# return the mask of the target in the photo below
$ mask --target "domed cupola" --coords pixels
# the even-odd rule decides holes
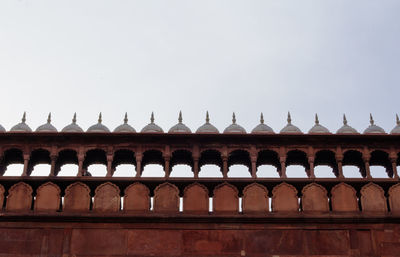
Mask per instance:
[[[400,121],[398,116],[396,113],[396,126],[392,129],[391,134],[400,134]]]
[[[366,134],[386,134],[386,132],[380,127],[374,124],[374,120],[373,119],[372,114],[370,114],[370,126],[366,129],[365,129],[363,133]]]
[[[288,124],[279,132],[282,134],[303,134],[303,133],[298,127],[294,126],[291,122],[291,117],[290,112],[288,112],[288,116],[287,120]]]
[[[83,132],[83,130],[80,126],[76,124],[77,119],[76,118],[76,114],[75,112],[72,120],[72,123],[63,128],[61,132],[76,133]]]
[[[114,132],[119,133],[135,133],[136,131],[133,127],[128,124],[128,117],[126,112],[125,114],[124,121],[125,122],[114,129]]]
[[[310,129],[308,133],[311,134],[330,134],[331,132],[325,127],[319,124],[319,121],[318,116],[319,115],[315,114],[315,125]]]
[[[51,113],[49,113],[47,121],[48,122],[40,126],[36,129],[36,132],[57,132],[57,130],[51,123]]]
[[[232,124],[227,127],[224,131],[223,133],[228,134],[245,134],[246,132],[244,128],[237,124],[236,125],[236,120],[235,113],[233,113],[232,118]]]
[[[179,112],[178,123],[171,128],[170,129],[168,133],[191,133],[191,130],[186,125],[182,123],[182,113],[181,111]]]
[[[26,121],[26,114],[25,111],[22,118],[22,122],[12,127],[10,131],[13,132],[32,132],[31,128],[25,123]]]
[[[144,127],[141,131],[141,133],[162,133],[164,132],[161,127],[154,123],[154,115],[152,111],[151,116],[150,123]]]
[[[88,128],[87,132],[104,133],[110,132],[110,131],[107,127],[102,124],[102,116],[101,111],[99,114],[98,123],[93,125],[92,126]]]
[[[359,132],[357,130],[350,126],[348,124],[345,114],[343,114],[343,126],[337,130],[336,134],[359,134]]]
[[[210,134],[215,133],[219,133],[218,129],[210,123],[210,120],[208,110],[206,113],[206,120],[205,124],[204,124],[197,129],[196,133],[208,133]]]
[[[0,133],[6,132],[6,130],[1,124],[0,127]]]
[[[260,118],[260,124],[255,127],[252,131],[252,134],[274,134],[274,133],[273,129],[265,124],[264,125],[264,120],[263,113],[261,113]]]

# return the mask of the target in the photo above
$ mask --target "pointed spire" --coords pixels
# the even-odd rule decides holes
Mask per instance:
[[[345,114],[343,114],[343,124],[346,125],[348,124],[347,119]]]
[[[209,116],[209,112],[207,110],[206,113],[206,123],[209,124],[210,120]]]
[[[48,115],[47,123],[50,124],[51,122],[51,111]]]
[[[77,115],[75,111],[72,121],[73,124],[76,124],[77,119]]]
[[[233,112],[232,119],[232,123],[235,124],[236,124],[236,121],[235,112]]]
[[[291,120],[292,122],[290,112],[288,112],[288,115],[287,120],[288,124],[291,124]]]
[[[151,115],[151,118],[150,119],[151,123],[154,123],[154,113],[152,111]]]
[[[98,123],[102,123],[102,113],[100,112],[99,114]]]
[[[182,123],[183,119],[182,118],[182,113],[180,110],[178,120],[179,123]]]
[[[396,124],[399,125],[400,125],[400,120],[398,115],[396,113]]]
[[[260,123],[263,124],[264,124],[264,119],[263,114],[261,111],[260,119]]]
[[[127,124],[128,122],[128,118],[127,113],[126,111],[124,118],[124,124]]]
[[[26,121],[26,112],[24,112],[23,115],[22,119],[22,123],[25,123]]]
[[[370,122],[371,126],[374,125],[374,121],[371,113],[370,114]]]
[[[315,114],[315,125],[319,125],[319,119],[317,114]]]

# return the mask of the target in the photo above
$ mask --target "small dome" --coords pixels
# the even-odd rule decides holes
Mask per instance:
[[[114,132],[119,133],[135,133],[136,131],[133,127],[128,124],[128,120],[127,113],[125,113],[124,122],[124,123],[120,125],[116,128],[115,127]]]
[[[1,125],[0,126],[0,133],[6,132],[5,128]]]
[[[51,113],[49,113],[47,121],[48,122],[40,126],[36,129],[36,132],[57,132],[57,130],[51,123]]]
[[[201,126],[197,129],[196,133],[211,133],[209,134],[215,133],[219,133],[218,129],[210,123],[209,114],[207,110],[206,115],[206,123]]]
[[[315,125],[310,129],[308,133],[311,134],[330,134],[330,131],[325,127],[319,124],[319,121],[317,113],[315,116]]]
[[[373,119],[372,114],[370,114],[370,126],[366,129],[365,129],[363,133],[366,134],[385,134],[386,132],[380,127],[374,124],[374,120]]]
[[[232,133],[245,134],[246,132],[244,128],[237,124],[236,123],[235,113],[233,113],[232,120],[232,124],[227,127],[224,131],[223,133]]]
[[[76,121],[76,114],[75,112],[72,120],[72,123],[63,128],[61,132],[76,133],[83,132],[82,128],[78,125],[76,123],[77,119]]]
[[[392,129],[391,134],[400,134],[400,121],[398,116],[396,113],[396,126]]]
[[[279,132],[282,134],[303,134],[300,129],[292,124],[291,123],[291,119],[290,112],[288,112],[288,116],[287,120],[288,124]]]
[[[10,131],[13,132],[32,132],[31,128],[25,123],[26,119],[26,114],[25,111],[22,118],[22,122],[12,127]]]
[[[93,125],[92,126],[88,128],[87,132],[94,132],[99,133],[110,132],[110,131],[107,127],[102,124],[102,115],[100,112],[99,115],[98,123]]]
[[[274,133],[273,129],[265,124],[264,123],[263,113],[261,113],[260,120],[260,124],[255,127],[252,131],[253,134],[274,134]]]
[[[345,115],[343,115],[343,126],[337,130],[336,134],[359,134],[359,132],[355,129],[353,127],[349,126]]]
[[[152,112],[151,116],[150,123],[144,127],[141,131],[141,133],[162,133],[164,132],[161,127],[160,127],[154,123],[154,115]]]
[[[170,129],[168,133],[191,133],[191,130],[186,125],[182,123],[182,115],[181,111],[179,112],[178,123],[171,128]]]

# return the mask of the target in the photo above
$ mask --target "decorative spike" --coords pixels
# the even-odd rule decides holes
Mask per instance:
[[[179,123],[182,123],[183,119],[182,118],[182,113],[180,110],[178,120]]]
[[[73,124],[76,124],[77,119],[77,115],[75,111],[72,121]]]
[[[236,124],[236,121],[235,112],[233,112],[232,119],[232,123],[235,124]]]
[[[346,125],[348,124],[347,119],[345,114],[343,114],[343,124]]]
[[[100,112],[99,114],[98,123],[102,123],[102,113]]]
[[[50,124],[51,122],[51,111],[48,115],[47,123]]]
[[[398,115],[396,113],[396,121],[397,125],[400,125],[400,120]]]
[[[287,120],[288,124],[291,124],[292,119],[291,118],[290,112],[288,112],[288,115]]]
[[[210,120],[209,116],[209,112],[207,110],[206,113],[206,123],[208,124]]]
[[[319,125],[319,119],[317,114],[315,114],[315,125]]]
[[[22,123],[25,123],[26,121],[26,112],[24,112],[23,115],[22,119]]]
[[[124,124],[127,124],[128,122],[128,118],[127,113],[126,111],[124,118]]]
[[[374,121],[371,113],[370,114],[370,124],[373,125],[374,125]]]
[[[261,111],[260,119],[260,123],[263,124],[264,124],[264,119],[263,114]]]
[[[151,118],[150,119],[151,123],[154,123],[154,113],[152,111],[151,115]]]

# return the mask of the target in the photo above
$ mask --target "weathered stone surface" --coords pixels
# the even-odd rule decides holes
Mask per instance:
[[[213,200],[213,211],[216,213],[230,213],[234,214],[238,213],[239,209],[239,205],[238,190],[233,185],[226,183],[222,183],[214,188],[213,195],[214,193]]]
[[[130,185],[125,189],[124,202],[123,210],[129,212],[129,211],[136,212],[148,212],[150,209],[150,192],[148,188],[144,185],[136,182]]]
[[[329,204],[326,189],[320,185],[315,183],[312,183],[305,186],[302,191],[302,210],[306,212],[328,212],[329,210]]]
[[[265,213],[269,211],[269,202],[268,191],[265,187],[260,184],[256,183],[252,183],[244,188],[243,192],[242,205],[242,209],[243,213]]]
[[[158,186],[157,187],[154,191],[154,211],[157,212],[179,212],[179,190],[175,185],[166,182]]]
[[[4,187],[0,184],[0,207],[1,205],[0,209],[1,211],[4,203],[4,195],[5,191]]]
[[[379,186],[373,183],[369,183],[361,188],[361,201],[362,211],[365,212],[385,212],[387,211],[386,200],[383,189]]]
[[[118,187],[114,184],[109,182],[107,182],[98,186],[95,191],[93,210],[99,212],[116,212],[120,210],[120,191]]]
[[[355,212],[359,210],[358,205],[356,193],[355,189],[349,185],[345,183],[339,183],[332,188],[331,193],[331,199],[332,211],[339,212]]]
[[[6,210],[9,211],[17,211],[19,212],[28,211],[31,209],[32,201],[32,188],[27,184],[23,182],[18,182],[20,183],[15,184],[9,189],[8,194],[6,205]]]
[[[274,187],[274,188],[272,192],[273,193],[272,200],[272,211],[275,212],[298,212],[299,210],[299,205],[297,193],[297,189],[291,185],[288,184],[284,182]]]
[[[396,213],[399,214],[400,212],[400,184],[397,184],[390,187],[389,192],[389,199],[390,209],[392,213]]]
[[[209,211],[209,201],[208,190],[205,186],[198,183],[194,183],[189,185],[184,189],[183,204],[183,212],[188,213],[208,213]]]
[[[155,231],[146,229],[139,229],[135,230],[130,230],[128,233],[128,243],[127,254],[134,256],[166,256],[181,256],[182,250],[182,231],[174,229],[164,229]]]
[[[80,182],[75,182],[67,187],[65,191],[65,193],[63,211],[89,211],[91,199],[90,195],[90,191],[89,187],[84,184]]]
[[[75,229],[72,231],[71,242],[71,254],[75,254],[78,256],[114,256],[125,255],[127,247],[127,231],[122,229]]]
[[[54,212],[59,210],[60,208],[60,199],[61,199],[60,195],[61,191],[59,187],[53,183],[49,182],[47,182],[39,187],[36,191],[36,197],[34,210],[40,212]]]

